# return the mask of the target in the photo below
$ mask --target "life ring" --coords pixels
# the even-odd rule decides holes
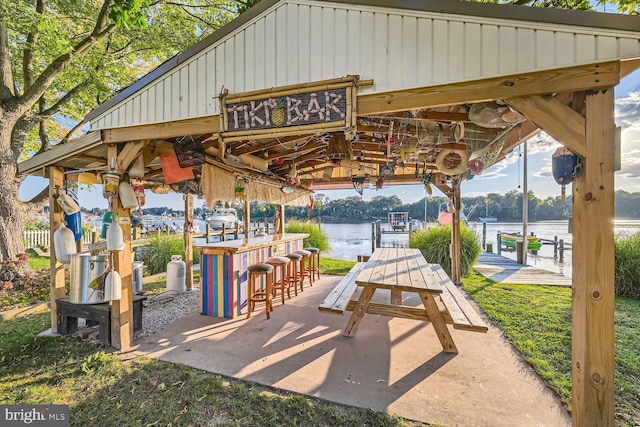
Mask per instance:
[[[440,172],[451,176],[460,174],[466,171],[468,164],[468,160],[467,155],[465,150],[453,149],[448,149],[444,148],[446,149],[442,149],[436,158],[436,165]],[[456,154],[460,159],[460,163],[452,167],[445,164],[445,160],[448,154]]]

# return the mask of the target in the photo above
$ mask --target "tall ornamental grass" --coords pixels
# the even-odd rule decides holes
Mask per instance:
[[[617,296],[640,300],[640,232],[633,234],[621,234],[617,236],[615,242],[615,287]]]
[[[310,235],[303,240],[304,247],[313,247],[317,248],[321,251],[329,251],[330,249],[328,238],[318,224],[307,222],[298,222],[294,221],[288,223],[285,228],[286,233],[306,233]]]
[[[451,275],[451,260],[450,256],[451,232],[451,226],[439,226],[426,229],[422,229],[411,235],[408,247],[420,249],[427,262],[431,263],[440,264],[450,277]],[[460,226],[461,253],[461,275],[464,276],[471,270],[480,253],[481,249],[476,239],[476,235],[465,226]]]
[[[167,265],[171,260],[171,255],[181,255],[184,261],[185,257],[184,238],[181,236],[157,235],[149,238],[149,245],[138,248],[136,254],[136,260],[144,262],[146,269],[151,275],[167,271]],[[194,264],[199,263],[199,255],[194,249],[193,254],[193,260]]]

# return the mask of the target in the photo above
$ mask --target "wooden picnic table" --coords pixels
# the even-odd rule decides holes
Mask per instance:
[[[469,326],[461,325],[460,329],[465,329],[486,332],[487,328],[470,305],[466,308],[463,300],[461,311],[458,303],[462,296],[455,287],[438,264],[428,264],[418,249],[404,248],[380,248],[375,250],[369,259],[361,268],[355,280],[355,284],[362,287],[362,291],[355,305],[346,309],[353,311],[343,331],[343,336],[354,336],[362,319],[366,313],[430,321],[433,326],[445,352],[458,353],[457,348],[446,324],[469,323],[461,314],[467,314],[474,318]],[[402,292],[416,293],[422,302],[423,307],[409,307],[402,305]],[[370,303],[377,289],[391,290],[391,298],[389,304]],[[444,309],[439,308],[434,296],[440,296]],[[455,321],[461,317],[465,319],[460,322]]]

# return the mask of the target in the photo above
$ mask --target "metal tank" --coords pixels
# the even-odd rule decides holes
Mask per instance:
[[[102,275],[105,270],[108,263],[108,255],[92,255],[87,252],[72,254],[70,264],[70,302],[77,304],[92,304],[104,302],[102,292],[89,288],[89,285],[92,280]]]

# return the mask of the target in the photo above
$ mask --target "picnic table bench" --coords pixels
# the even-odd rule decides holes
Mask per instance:
[[[319,306],[321,312],[344,315],[345,311],[352,311],[351,316],[341,335],[346,336],[354,336],[365,313],[418,320],[431,321],[446,352],[458,352],[446,326],[450,323],[456,329],[487,333],[487,325],[447,275],[440,265],[427,263],[418,249],[392,248],[382,248],[376,250],[368,261],[356,263],[346,276],[340,281]],[[424,307],[415,307],[402,304],[402,292],[417,293],[420,297]],[[387,289],[391,291],[391,300],[389,304],[370,302],[376,289]],[[357,300],[353,299],[360,288],[361,292]],[[437,294],[439,303],[434,299]]]

